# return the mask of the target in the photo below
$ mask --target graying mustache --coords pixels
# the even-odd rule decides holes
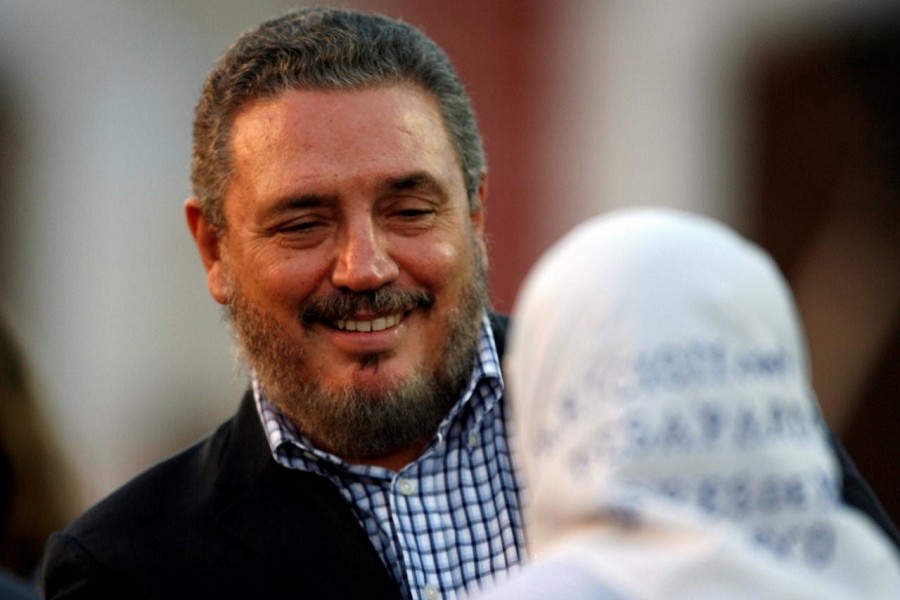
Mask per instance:
[[[359,313],[368,313],[381,314],[405,312],[418,308],[429,310],[434,304],[434,296],[424,291],[380,289],[372,292],[357,293],[351,292],[340,292],[321,298],[310,299],[305,303],[301,312],[301,318],[304,323],[309,324],[316,321],[335,321],[348,319]]]

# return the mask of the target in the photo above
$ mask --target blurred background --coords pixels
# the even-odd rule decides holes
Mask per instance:
[[[772,251],[795,289],[810,339],[815,382],[825,414],[896,521],[900,519],[900,486],[897,482],[900,404],[900,17],[894,2],[783,0],[600,1],[362,0],[341,5],[379,11],[417,24],[449,52],[472,96],[486,142],[490,172],[487,210],[493,305],[507,312],[529,264],[557,237],[588,216],[622,205],[659,204],[694,210],[723,220]],[[27,414],[0,408],[2,444],[23,446],[11,451],[14,472],[44,469],[38,455],[54,456],[49,492],[12,502],[17,520],[66,520],[143,469],[206,433],[235,410],[246,382],[234,363],[229,332],[206,289],[204,273],[183,221],[182,202],[188,197],[192,112],[204,75],[238,33],[299,3],[276,1],[0,0],[0,315],[21,370],[16,393],[6,393],[1,402],[30,402]]]

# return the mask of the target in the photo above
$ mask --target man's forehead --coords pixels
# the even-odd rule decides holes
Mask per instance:
[[[233,116],[231,126],[230,153],[239,153],[249,141],[258,146],[247,150],[259,151],[279,140],[298,140],[305,135],[309,141],[322,141],[329,138],[329,133],[350,127],[358,127],[360,140],[376,132],[379,125],[384,122],[403,130],[412,137],[427,135],[444,137],[447,145],[453,150],[451,139],[438,103],[432,94],[417,85],[398,83],[387,85],[331,89],[289,89],[274,96],[247,101]]]
[[[329,183],[338,184],[354,177],[367,180],[370,187],[449,187],[464,186],[462,170],[435,100],[431,94],[412,84],[394,84],[385,86],[339,89],[291,89],[271,98],[260,99],[248,104],[235,118],[231,137],[232,183],[249,184],[279,196],[292,193],[291,187],[313,186],[315,193],[328,193]]]

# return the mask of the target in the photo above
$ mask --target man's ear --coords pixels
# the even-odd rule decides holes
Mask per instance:
[[[185,214],[188,227],[198,249],[202,262],[207,273],[207,280],[208,288],[213,298],[221,304],[225,304],[228,297],[228,286],[221,255],[221,240],[220,236],[210,222],[204,217],[198,200],[192,196],[185,203]]]

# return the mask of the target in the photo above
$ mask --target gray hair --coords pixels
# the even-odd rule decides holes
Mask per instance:
[[[471,211],[479,210],[477,191],[486,167],[482,142],[469,97],[447,56],[434,42],[413,26],[379,15],[339,9],[305,8],[264,22],[256,29],[242,35],[219,60],[207,77],[195,113],[192,170],[192,185],[204,216],[218,232],[225,229],[223,201],[231,172],[229,142],[231,123],[238,108],[253,100],[273,97],[289,89],[327,89],[358,88],[382,84],[409,83],[419,86],[435,96],[462,172]]]

